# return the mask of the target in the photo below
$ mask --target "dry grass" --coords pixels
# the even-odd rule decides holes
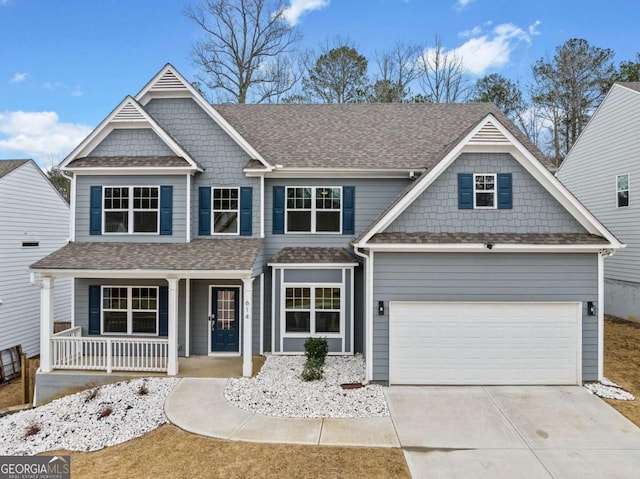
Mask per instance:
[[[59,451],[49,452],[45,454],[71,455],[72,478],[76,479],[100,477],[104,479],[133,477],[140,478],[222,478],[229,479],[252,478],[297,478],[301,479],[322,478],[365,478],[370,479],[411,478],[402,451],[398,449],[285,445],[252,443],[218,440],[188,433],[172,425],[165,425],[142,437],[113,447],[90,453]]]
[[[3,409],[7,407],[19,405],[23,403],[22,398],[22,394],[21,379],[15,379],[11,381],[0,385],[0,409]]]
[[[637,425],[640,426],[640,324],[616,318],[607,317],[605,322],[604,349],[604,375],[634,395],[637,399],[633,401],[605,400],[612,406]]]

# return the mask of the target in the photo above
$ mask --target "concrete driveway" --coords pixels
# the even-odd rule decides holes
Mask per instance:
[[[389,387],[386,392],[389,409],[413,478],[489,478],[493,479],[508,478],[623,478],[640,477],[640,429],[603,401],[580,387]]]

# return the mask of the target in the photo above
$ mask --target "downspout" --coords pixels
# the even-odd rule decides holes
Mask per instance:
[[[373,377],[373,316],[372,312],[373,282],[373,266],[372,255],[361,250],[357,245],[353,244],[354,252],[356,255],[364,259],[365,273],[365,349],[365,382],[368,383],[372,381]]]
[[[597,302],[598,338],[598,380],[602,381],[604,374],[603,366],[604,368],[604,313],[604,257],[610,257],[614,254],[615,250],[609,249],[604,249],[599,251],[598,256],[598,268],[597,272],[598,292]]]

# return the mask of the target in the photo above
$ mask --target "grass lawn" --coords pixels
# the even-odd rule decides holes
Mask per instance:
[[[604,375],[637,397],[635,401],[605,400],[612,406],[637,425],[640,426],[640,324],[616,318],[607,317],[604,326],[605,330],[604,359]]]
[[[140,438],[95,452],[87,453],[60,451],[49,452],[45,455],[71,455],[71,474],[74,479],[99,477],[103,479],[116,478],[223,478],[228,479],[251,478],[324,478],[365,478],[369,479],[396,478],[411,478],[402,451],[398,449],[286,445],[253,443],[217,440],[188,433],[172,425],[164,425]]]

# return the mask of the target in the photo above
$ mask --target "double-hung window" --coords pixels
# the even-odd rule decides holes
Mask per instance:
[[[291,233],[299,233],[303,232],[316,233],[340,233],[342,229],[341,221],[342,215],[342,187],[286,187],[286,232]]]
[[[285,334],[307,334],[316,335],[339,334],[341,321],[341,287],[298,287],[285,287]]]
[[[630,189],[629,174],[628,173],[620,175],[617,175],[616,186],[617,184],[617,207],[625,207],[629,206],[629,193]]]
[[[104,233],[143,233],[157,234],[159,230],[159,187],[105,187],[103,200],[104,222]]]
[[[136,334],[157,335],[159,318],[158,309],[158,287],[138,287],[104,286],[102,290],[102,334]]]
[[[239,234],[239,223],[238,219],[239,213],[239,188],[213,188],[213,206],[212,210],[213,214],[213,229],[212,234],[226,234],[235,235]]]
[[[474,208],[496,208],[496,174],[474,174]]]

